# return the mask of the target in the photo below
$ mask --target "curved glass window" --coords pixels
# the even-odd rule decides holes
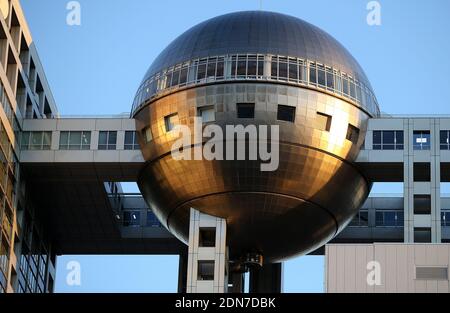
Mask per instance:
[[[304,86],[329,92],[345,98],[359,106],[375,116],[381,114],[375,97],[368,86],[347,74],[327,65],[304,59],[282,56],[251,54],[238,54],[236,55],[217,56],[187,61],[164,70],[143,82],[138,91],[133,104],[132,115],[150,100],[168,93],[175,89],[219,81],[248,80],[259,80],[267,82],[274,81],[279,81],[289,84]]]

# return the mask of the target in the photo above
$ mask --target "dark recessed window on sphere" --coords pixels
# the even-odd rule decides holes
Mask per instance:
[[[295,122],[295,115],[296,109],[295,107],[282,105],[278,105],[277,119],[282,121],[293,122],[291,123]]]
[[[349,123],[346,139],[356,144],[358,140],[360,131],[358,128],[350,124]]]
[[[240,118],[254,118],[255,116],[255,104],[249,103],[240,103],[242,104],[237,104],[237,117]]]

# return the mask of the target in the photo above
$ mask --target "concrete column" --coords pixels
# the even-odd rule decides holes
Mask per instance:
[[[432,204],[431,211],[431,220],[432,242],[435,243],[441,243],[441,194],[441,170],[440,166],[441,162],[440,153],[441,152],[440,145],[440,119],[433,119],[432,126],[432,142],[431,179],[431,200]]]
[[[245,281],[245,274],[243,273],[230,273],[230,282],[232,285],[231,290],[227,290],[231,293],[244,293]]]
[[[204,214],[194,209],[191,209],[190,216],[189,242],[188,255],[187,286],[187,293],[226,293],[228,285],[228,260],[226,244],[226,221],[223,219]]]
[[[179,256],[179,262],[178,283],[178,293],[186,293],[187,291],[186,285],[187,279],[188,256],[188,249],[186,248]]]
[[[250,270],[249,293],[281,293],[283,289],[283,263],[277,263],[275,264],[267,264],[260,268],[254,268]]]

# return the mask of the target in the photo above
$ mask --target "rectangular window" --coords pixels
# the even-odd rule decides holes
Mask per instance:
[[[240,56],[238,57],[237,68],[237,76],[244,77],[246,76],[246,71],[247,63],[246,56]]]
[[[295,119],[296,107],[291,106],[279,105],[278,106],[277,119],[281,121],[285,121],[294,123],[295,121]]]
[[[417,215],[427,215],[431,214],[431,196],[429,195],[414,195],[414,214]]]
[[[414,228],[414,242],[417,243],[431,243],[431,229],[429,228]]]
[[[430,150],[431,148],[431,140],[430,131],[414,131],[413,134],[413,146],[414,150]]]
[[[325,69],[323,65],[317,65],[318,69],[318,82],[319,86],[324,87],[325,87],[326,83]]]
[[[140,149],[139,142],[138,144],[137,132],[133,131],[126,131],[125,134],[124,150],[138,150]]]
[[[317,75],[316,68],[315,64],[310,64],[309,73],[309,80],[310,84],[315,85],[317,85]]]
[[[205,123],[215,122],[215,110],[214,106],[209,106],[207,107],[203,107],[198,109],[199,113],[198,115],[202,118],[202,122]]]
[[[373,132],[373,150],[404,150],[404,140],[403,131],[394,131],[386,130],[382,131],[378,130]]]
[[[100,131],[99,136],[99,140],[98,149],[101,150],[114,150],[116,149],[117,141],[117,131]]]
[[[440,149],[443,150],[450,150],[450,131],[446,130],[442,131],[440,131]]]
[[[279,73],[278,78],[281,80],[287,80],[288,78],[288,66],[287,59],[285,58],[281,58],[280,56],[279,61]]]
[[[377,210],[376,213],[376,219],[375,223],[376,227],[403,227],[404,225],[404,212],[399,210],[393,210],[395,211],[389,210],[384,211],[382,210]]]
[[[358,142],[360,130],[356,127],[350,124],[349,124],[347,132],[346,139],[350,141],[355,144]]]
[[[214,261],[198,261],[198,264],[197,279],[201,281],[210,281],[214,280]]]
[[[332,117],[328,115],[321,113],[317,112],[317,128],[323,131],[325,131],[329,132],[331,129]]]
[[[145,129],[144,130],[144,135],[146,142],[147,143],[151,142],[153,140],[153,136],[151,130],[151,128],[149,127]]]
[[[216,229],[214,228],[200,228],[199,233],[199,247],[215,247],[216,235]]]
[[[349,226],[354,227],[367,227],[368,225],[368,211],[364,210],[360,210],[357,215],[354,217]]]
[[[123,226],[128,227],[136,227],[140,226],[140,211],[126,211],[124,212],[123,213]]]
[[[415,182],[430,182],[431,180],[431,164],[428,162],[416,162],[418,163],[414,163],[413,169],[414,179]]]
[[[179,120],[178,113],[174,113],[164,118],[165,122],[165,126],[166,132],[168,132],[172,131],[175,127],[175,126],[179,125]]]
[[[298,64],[296,59],[291,59],[289,62],[289,80],[295,82],[299,81],[298,80]]]
[[[245,118],[247,119],[256,117],[255,116],[255,104],[249,103],[239,103],[241,104],[237,104],[237,117],[240,118]]]
[[[444,227],[449,227],[450,225],[450,211],[444,210],[442,210],[441,213],[441,226]]]
[[[36,132],[22,132],[20,145],[22,150],[50,150],[51,146],[52,132],[47,132],[40,131]]]
[[[91,132],[87,131],[63,131],[60,133],[60,137],[59,150],[90,150],[91,138]]]

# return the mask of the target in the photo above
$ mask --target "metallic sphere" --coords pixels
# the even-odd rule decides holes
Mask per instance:
[[[187,242],[189,231],[189,209],[193,208],[208,214],[225,218],[228,226],[227,239],[231,259],[237,260],[250,253],[262,254],[265,262],[274,262],[313,251],[333,238],[346,226],[367,198],[371,185],[354,163],[364,140],[368,118],[379,115],[378,103],[364,72],[348,51],[327,33],[299,19],[276,13],[258,11],[233,13],[214,18],[195,26],[173,41],[157,58],[151,66],[138,90],[133,107],[133,115],[136,119],[139,138],[146,164],[142,170],[138,183],[145,198],[163,224],[182,241]],[[177,160],[171,155],[178,137],[173,125],[187,125],[195,137],[195,117],[201,117],[207,125],[216,125],[225,132],[227,125],[260,126],[279,126],[279,164],[275,171],[261,171],[263,160],[247,158],[241,160],[219,159]],[[224,146],[228,143],[237,144],[234,138],[223,138]],[[184,147],[184,151],[195,150],[194,144]],[[244,143],[251,145],[255,138],[249,137]],[[209,138],[201,137],[201,142],[204,146]]]

